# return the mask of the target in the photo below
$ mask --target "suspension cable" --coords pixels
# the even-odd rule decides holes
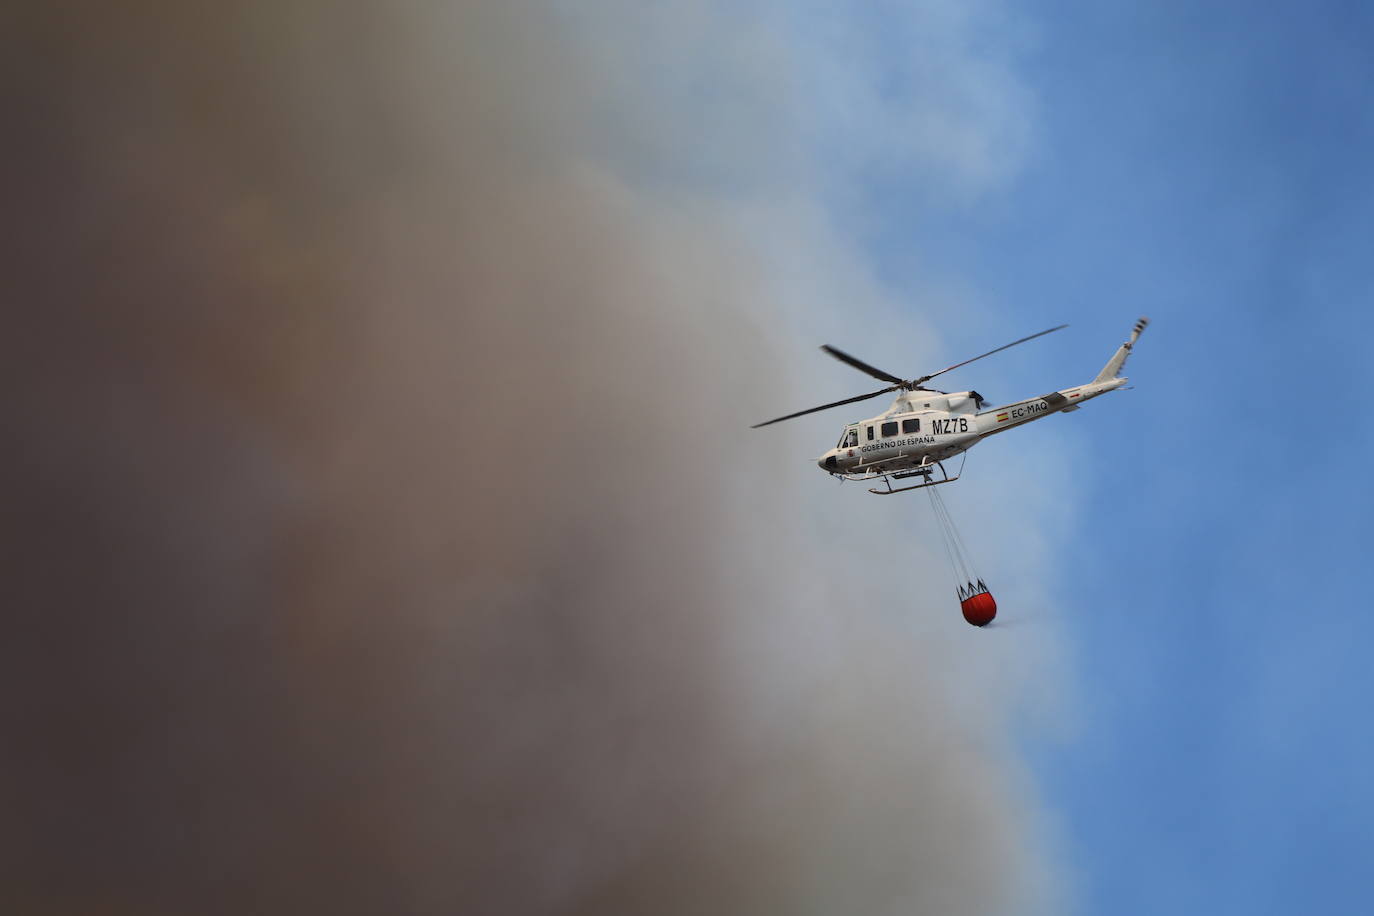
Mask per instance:
[[[948,534],[940,509],[943,501],[937,501],[935,487],[929,487],[928,494],[932,509],[932,514],[949,562],[949,567],[951,574],[957,577],[958,565],[954,546]]]
[[[971,555],[960,531],[941,496],[940,500],[942,508],[957,549],[964,563],[965,571],[971,574],[972,570]],[[972,581],[974,577],[969,575],[967,580]]]
[[[970,589],[987,588],[974,570],[973,558],[954,518],[940,493],[933,492],[935,488],[930,488],[930,505],[937,525],[940,529],[940,539],[945,546],[945,554],[949,559],[949,568],[955,579],[955,587],[961,597]]]
[[[962,593],[964,584],[974,584],[976,577],[973,572],[968,549],[941,495],[935,492],[936,488],[931,486],[929,495],[933,512],[949,557],[952,571],[958,579],[957,584]]]

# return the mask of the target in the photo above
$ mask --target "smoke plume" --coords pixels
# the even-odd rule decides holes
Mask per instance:
[[[806,502],[825,482],[805,458],[824,446],[787,431],[751,437],[747,423],[806,404],[768,330],[811,321],[783,297],[782,251],[862,315],[885,308],[852,252],[828,233],[804,149],[797,54],[760,8],[604,6],[595,16],[558,4],[47,3],[6,15],[10,276],[6,416],[10,532],[3,769],[5,911],[35,913],[982,913],[1041,906],[1052,888],[1032,799],[1007,751],[1005,702],[969,693],[949,634],[903,622],[932,609],[925,560],[890,536],[902,530],[888,506],[864,523],[854,501]]]

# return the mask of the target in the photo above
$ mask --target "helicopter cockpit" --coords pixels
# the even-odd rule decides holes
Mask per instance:
[[[858,427],[855,425],[846,428],[836,446],[837,449],[844,448],[852,448],[858,446]]]

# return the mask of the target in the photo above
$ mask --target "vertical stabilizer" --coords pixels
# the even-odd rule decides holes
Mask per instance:
[[[1121,371],[1133,347],[1148,323],[1148,318],[1142,316],[1137,322],[1128,341],[1122,344],[1094,380],[1094,383],[1109,381],[1120,376]]]

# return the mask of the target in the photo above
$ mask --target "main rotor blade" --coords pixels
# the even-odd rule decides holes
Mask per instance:
[[[1023,338],[980,355],[953,365],[930,375],[924,376],[916,380],[914,384],[919,385],[936,377],[952,370],[1023,343],[1067,327],[1068,325],[1064,324]]]
[[[875,378],[893,383],[899,386],[905,384],[905,380],[885,372],[831,346],[822,344],[821,349],[837,359]]]
[[[895,385],[869,394],[865,394],[843,400],[804,410],[751,426],[751,428],[758,428],[786,420],[840,406],[865,400],[897,390],[902,386]]]

